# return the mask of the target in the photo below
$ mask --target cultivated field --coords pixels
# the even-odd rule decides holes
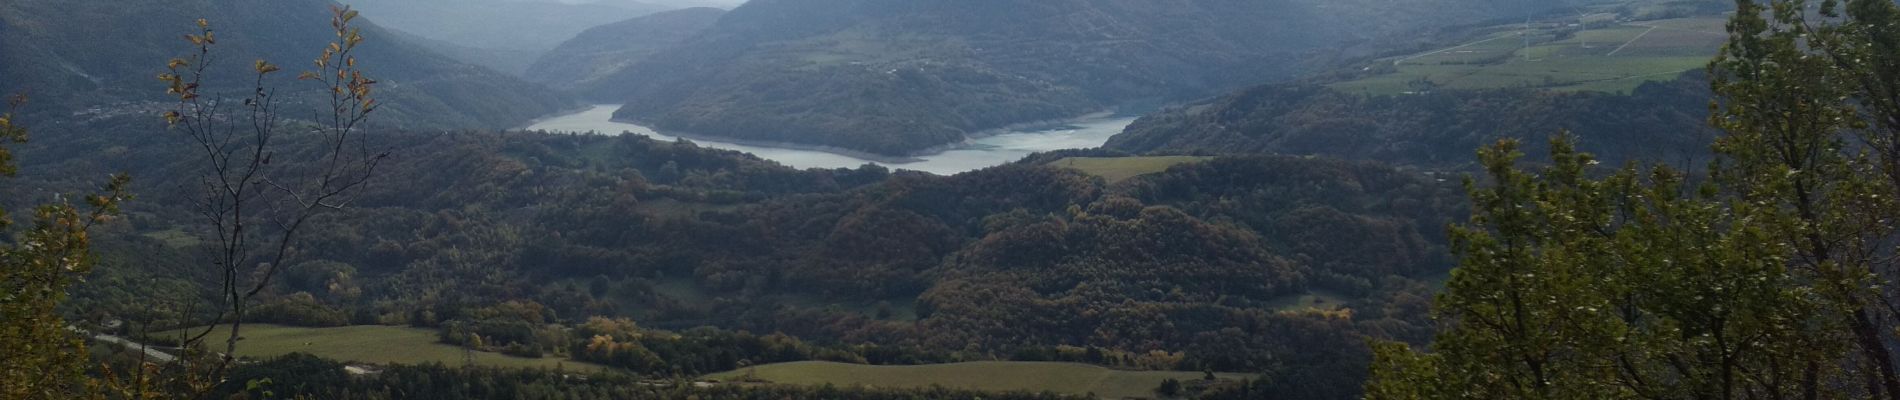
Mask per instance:
[[[1534,23],[1528,31],[1521,25],[1495,26],[1484,31],[1492,32],[1470,43],[1382,61],[1378,69],[1386,72],[1332,85],[1335,89],[1366,94],[1400,94],[1441,88],[1460,89],[1484,89],[1526,87],[1568,91],[1628,92],[1645,82],[1671,80],[1682,73],[1703,68],[1727,39],[1723,29],[1724,17],[1712,16],[1644,21],[1601,20],[1610,13],[1587,18]],[[1581,27],[1578,21],[1592,21],[1591,28]]]
[[[1120,371],[1086,364],[1043,362],[981,362],[912,366],[873,366],[824,362],[795,362],[766,365],[709,375],[704,379],[728,382],[752,379],[780,384],[857,386],[895,388],[928,388],[933,386],[997,392],[1017,391],[1040,392],[1044,391],[1080,395],[1093,393],[1096,397],[1113,399],[1154,397],[1153,390],[1165,379],[1190,380],[1203,378],[1203,373],[1194,372]],[[1216,374],[1219,379],[1239,380],[1253,378],[1246,374]]]
[[[460,347],[438,343],[436,331],[418,328],[385,326],[355,326],[331,328],[308,328],[261,324],[244,324],[237,353],[240,357],[267,358],[295,352],[301,352],[339,361],[381,364],[421,364],[434,362],[452,366],[464,365],[469,354]],[[512,368],[563,368],[567,370],[592,372],[602,370],[602,366],[554,357],[532,359],[487,352],[472,352],[475,365]],[[228,329],[222,327],[205,338],[215,350],[219,350],[228,336]]]
[[[1166,171],[1167,169],[1176,165],[1206,161],[1212,157],[1176,156],[1164,156],[1160,157],[1123,157],[1109,158],[1071,157],[1055,161],[1047,165],[1074,169],[1093,175],[1102,177],[1110,183],[1116,183],[1138,176]]]

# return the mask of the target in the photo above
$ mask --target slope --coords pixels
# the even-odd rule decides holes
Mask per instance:
[[[1286,154],[1369,160],[1438,168],[1457,168],[1470,165],[1472,150],[1504,137],[1523,140],[1528,154],[1543,154],[1547,137],[1567,131],[1579,138],[1582,149],[1604,156],[1606,161],[1643,160],[1680,161],[1704,156],[1713,133],[1706,125],[1708,95],[1706,79],[1692,74],[1673,81],[1645,83],[1626,95],[1600,92],[1567,93],[1528,88],[1480,90],[1441,90],[1411,95],[1366,95],[1304,84],[1268,85],[1152,114],[1133,123],[1126,131],[1110,139],[1105,148],[1136,153]]]
[[[663,12],[588,29],[548,53],[526,69],[525,78],[547,84],[559,89],[574,90],[591,86],[600,79],[691,38],[717,22],[726,13],[723,9],[701,7]]]
[[[292,71],[302,70],[334,36],[326,24],[332,3],[326,0],[292,0],[261,2],[234,0],[191,0],[168,2],[23,0],[0,3],[0,64],[7,73],[0,77],[0,92],[29,92],[37,99],[32,111],[57,112],[109,105],[108,110],[133,111],[162,100],[162,86],[151,77],[164,70],[165,60],[185,54],[190,46],[179,37],[192,32],[194,19],[205,18],[213,24],[219,40],[210,75],[217,78],[207,83],[207,93],[225,95],[249,92],[252,60],[268,59]],[[410,128],[459,127],[509,127],[573,105],[570,100],[545,89],[480,67],[459,63],[405,42],[371,22],[357,21],[367,41],[356,51],[372,77],[381,81],[383,122]],[[276,74],[267,84],[291,96],[308,93],[309,84],[294,81],[295,73]]]

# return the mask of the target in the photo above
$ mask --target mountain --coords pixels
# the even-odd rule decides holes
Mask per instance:
[[[418,45],[433,53],[443,55],[460,62],[482,66],[513,76],[522,76],[531,64],[535,62],[544,52],[537,50],[524,50],[474,47],[430,38],[396,29],[386,29],[398,40]]]
[[[757,0],[738,7],[701,35],[632,65],[580,92],[591,100],[626,102],[616,117],[643,121],[662,129],[756,140],[825,145],[885,154],[907,154],[961,141],[973,133],[1013,124],[1067,117],[1118,107],[1131,108],[1215,94],[1225,90],[1287,78],[1308,69],[1306,61],[1370,39],[1442,24],[1468,24],[1522,12],[1519,2],[1499,0],[1318,1],[1176,0],[905,0]],[[1536,7],[1557,7],[1565,2],[1538,2]]]
[[[642,3],[677,8],[686,8],[709,7],[727,9],[735,8],[745,3],[745,0],[643,0]],[[624,2],[629,0],[603,0],[594,2],[597,4],[610,4]]]
[[[715,24],[727,12],[721,9],[701,7],[663,12],[588,29],[549,52],[531,66],[526,68],[525,78],[550,85],[559,89],[574,90],[593,86],[596,81],[689,39]]]
[[[1440,90],[1415,95],[1371,96],[1303,84],[1264,85],[1209,100],[1163,110],[1136,121],[1122,133],[1110,139],[1105,148],[1136,153],[1265,154],[1310,155],[1332,158],[1369,160],[1427,167],[1459,167],[1473,164],[1472,150],[1503,138],[1517,138],[1525,144],[1527,154],[1547,154],[1546,139],[1565,130],[1578,137],[1580,148],[1603,157],[1606,161],[1645,160],[1673,162],[1707,158],[1714,132],[1708,126],[1708,80],[1696,72],[1674,81],[1647,83],[1626,95],[1597,92],[1564,93],[1538,89]]]
[[[312,83],[293,80],[335,37],[327,23],[333,3],[325,0],[290,0],[261,2],[237,0],[195,0],[167,2],[20,0],[0,4],[0,53],[0,92],[28,92],[36,99],[32,111],[69,110],[115,103],[164,102],[163,86],[152,77],[165,70],[166,60],[187,54],[191,45],[180,37],[195,30],[194,21],[202,17],[212,24],[218,38],[206,91],[210,94],[232,95],[249,92],[253,60],[266,59],[282,66],[288,72],[275,74],[266,84],[292,96],[309,93]],[[402,127],[512,127],[542,115],[572,107],[572,100],[546,89],[478,66],[460,63],[404,41],[364,18],[356,21],[367,39],[356,51],[368,74],[380,81],[381,123]],[[139,107],[106,107],[106,111],[133,111]]]
[[[391,27],[424,37],[480,51],[454,53],[467,55],[461,60],[519,74],[540,55],[588,28],[624,20],[673,8],[626,0],[581,4],[550,2],[496,0],[346,0],[342,3],[350,4]]]

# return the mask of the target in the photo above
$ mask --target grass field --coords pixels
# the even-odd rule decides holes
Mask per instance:
[[[355,326],[331,328],[309,328],[262,324],[245,324],[237,352],[240,357],[265,358],[300,352],[338,361],[384,364],[419,364],[437,362],[452,366],[464,365],[466,353],[461,347],[438,343],[436,331],[418,328],[385,326]],[[592,372],[606,369],[599,365],[552,357],[532,359],[487,352],[473,352],[473,360],[476,365],[512,368],[563,368],[567,370]],[[229,337],[227,329],[221,328],[206,337],[208,343],[222,343]]]
[[[766,365],[709,375],[705,379],[723,381],[743,380],[750,374],[751,378],[779,384],[857,386],[895,388],[927,388],[932,386],[998,392],[1010,391],[1051,392],[1080,395],[1093,393],[1096,397],[1113,399],[1153,397],[1153,390],[1165,379],[1189,380],[1204,378],[1199,372],[1121,371],[1086,364],[1043,362],[981,362],[912,366],[873,366],[824,362],[794,362]],[[1217,378],[1234,380],[1251,379],[1251,374],[1216,374]]]
[[[1093,175],[1102,177],[1110,183],[1116,183],[1138,176],[1165,171],[1169,168],[1176,165],[1206,161],[1212,157],[1176,156],[1164,156],[1162,157],[1129,157],[1107,158],[1075,157],[1066,158],[1052,162],[1048,165],[1074,169]]]
[[[1614,23],[1582,31],[1565,21],[1537,23],[1529,31],[1513,26],[1492,27],[1489,34],[1460,45],[1382,61],[1391,63],[1392,71],[1331,85],[1341,91],[1374,94],[1399,94],[1439,88],[1462,89],[1486,89],[1528,87],[1567,91],[1627,92],[1647,81],[1671,80],[1683,72],[1703,68],[1727,38],[1723,30],[1724,16],[1700,17]],[[1559,31],[1573,31],[1561,36]]]

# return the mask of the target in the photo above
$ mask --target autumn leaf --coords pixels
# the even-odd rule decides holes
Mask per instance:
[[[254,66],[257,73],[262,74],[269,74],[280,70],[282,69],[262,59],[257,59]]]

